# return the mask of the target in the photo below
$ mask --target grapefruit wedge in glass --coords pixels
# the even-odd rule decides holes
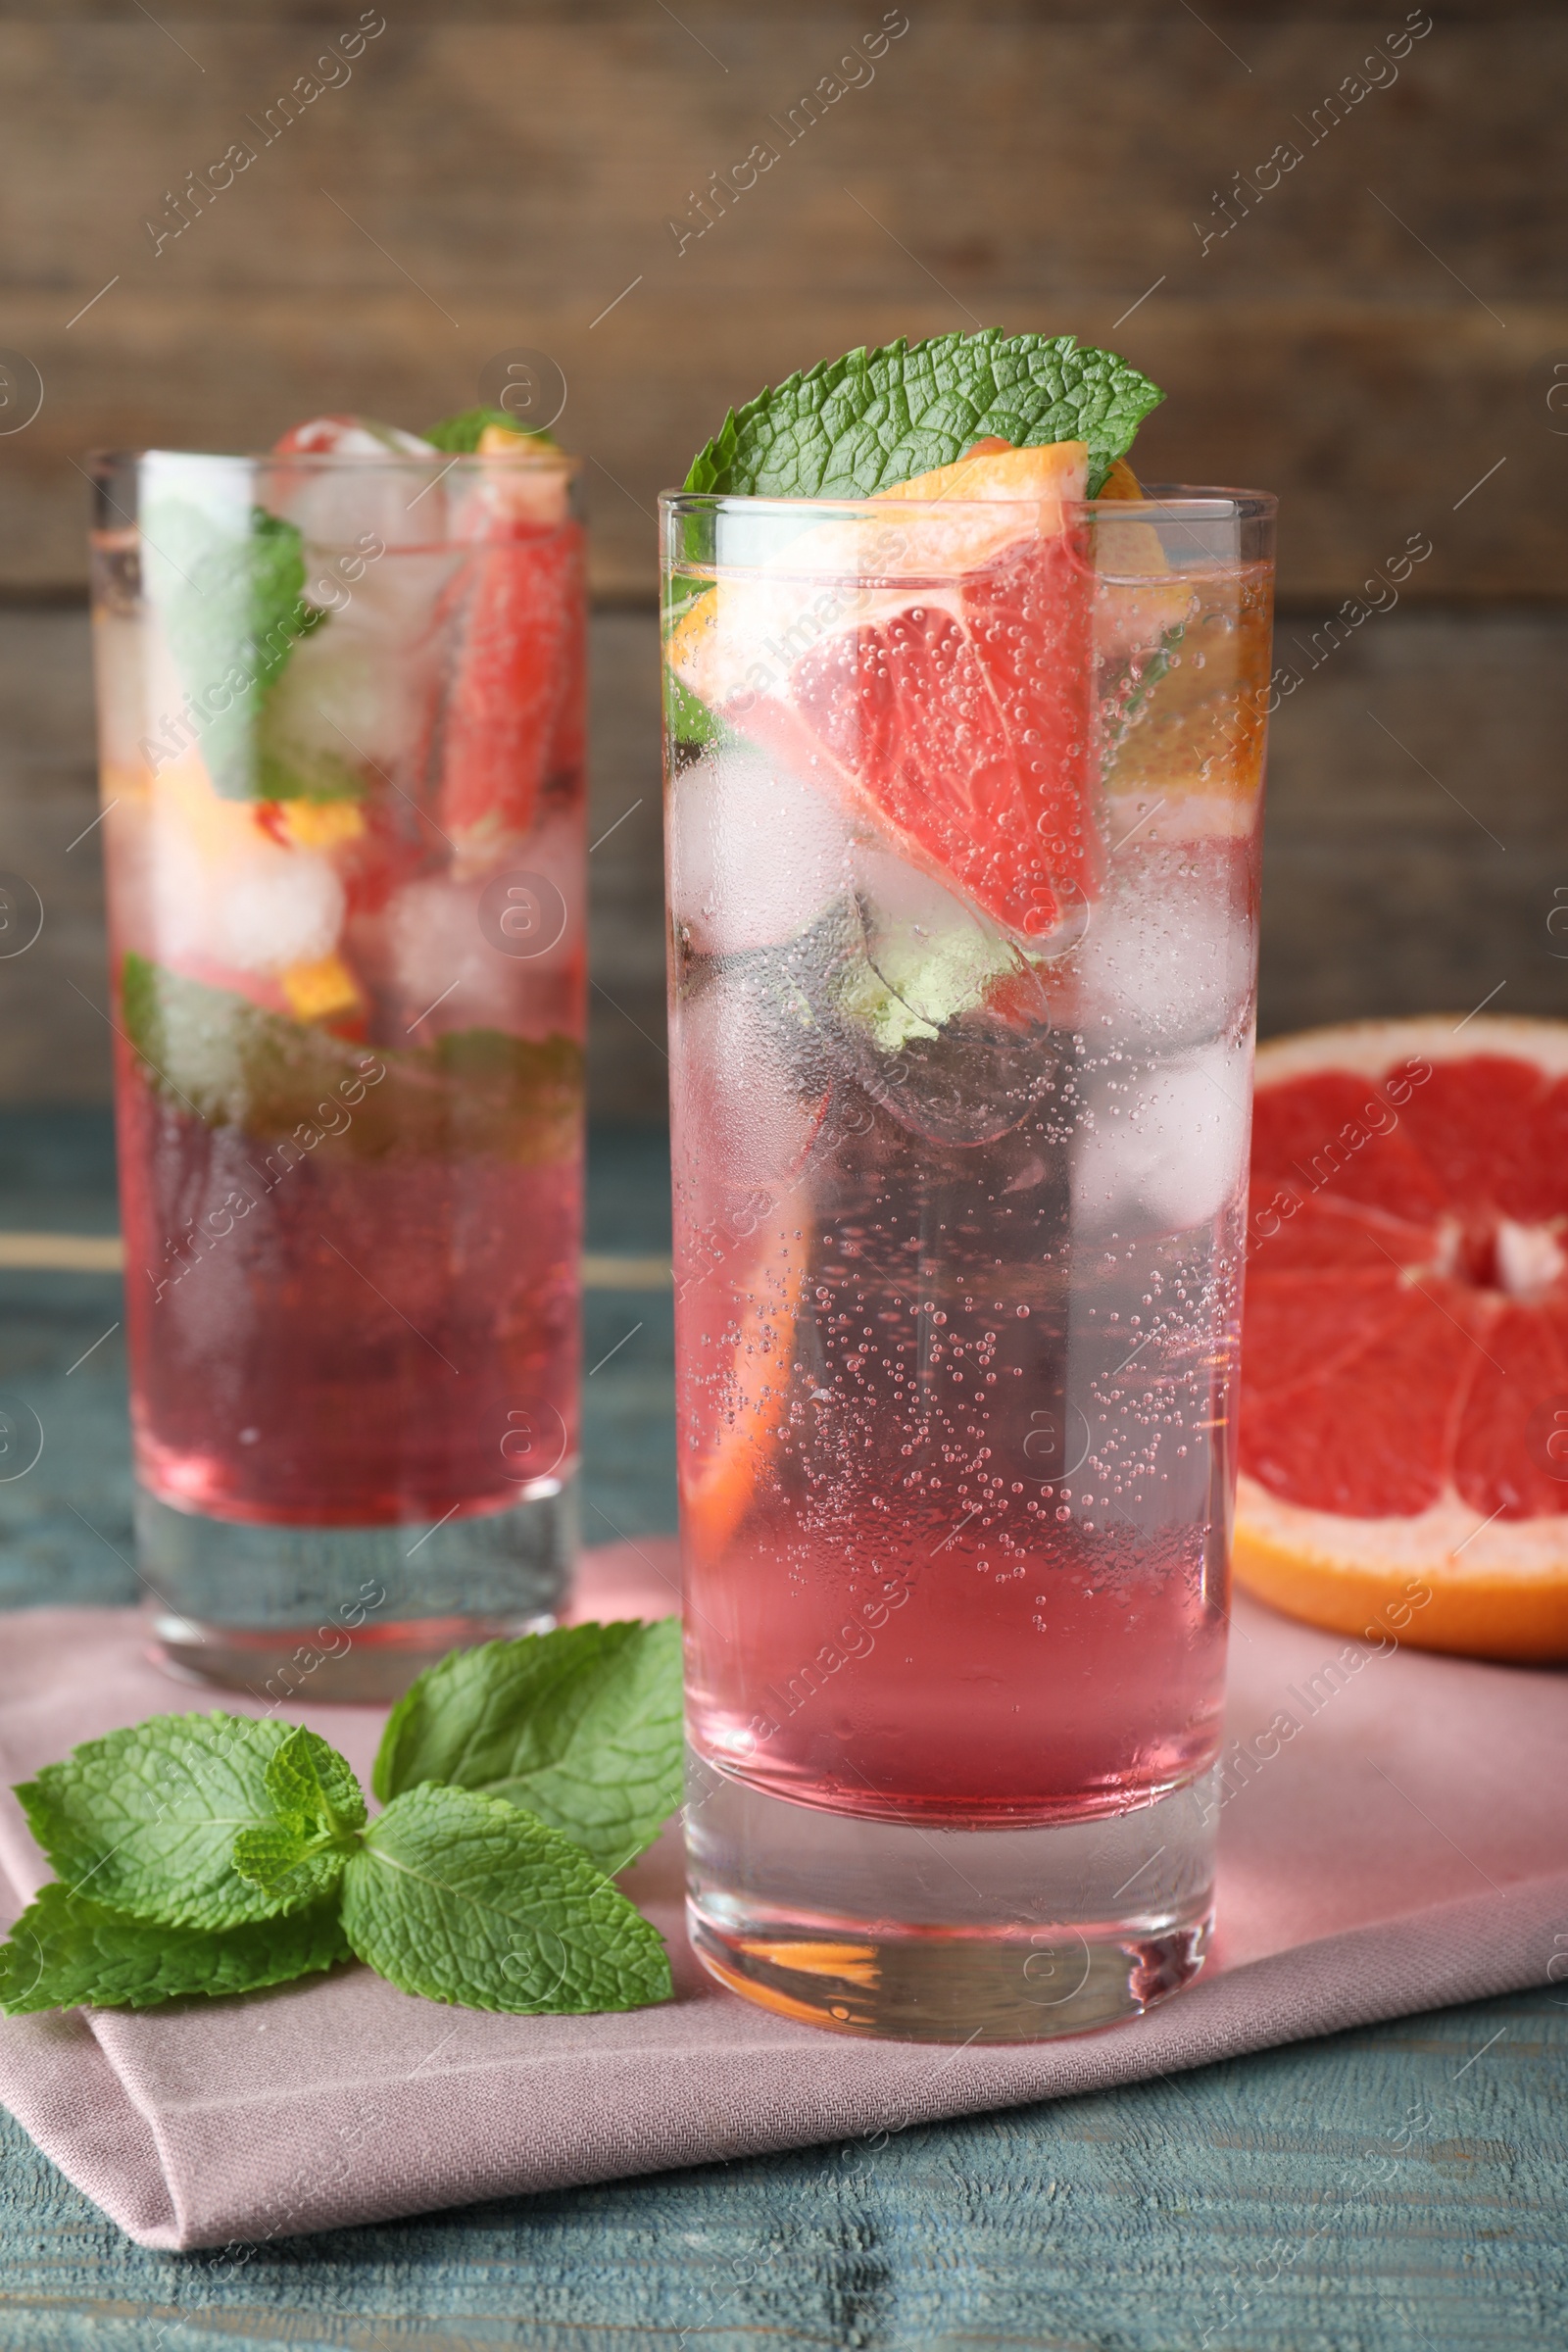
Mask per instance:
[[[1065,905],[1096,894],[1101,849],[1090,811],[1092,568],[1066,503],[1084,499],[1090,452],[1081,440],[1018,449],[988,440],[955,463],[890,487],[854,515],[786,501],[761,561],[723,574],[689,602],[669,636],[668,663],[680,686],[721,722],[858,806],[908,859],[962,893],[983,914],[1029,940],[1053,931]]]
[[[442,618],[453,640],[450,685],[437,723],[438,823],[457,847],[460,871],[490,872],[520,849],[536,822],[542,792],[582,759],[583,646],[572,617],[582,595],[583,531],[570,513],[567,474],[554,445],[493,427],[478,437],[476,458],[495,461],[468,488],[456,533],[474,543],[449,593]]]
[[[1238,1581],[1287,1613],[1355,1636],[1500,1659],[1568,1659],[1568,1023],[1445,1016],[1331,1028],[1267,1044],[1257,1054],[1235,1557]]]

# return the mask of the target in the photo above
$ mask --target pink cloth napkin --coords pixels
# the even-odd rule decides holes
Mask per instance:
[[[1145,2020],[1046,2044],[957,2050],[826,2036],[716,1989],[692,1960],[681,1931],[679,1846],[669,1832],[626,1883],[669,1941],[679,1996],[671,2006],[595,2018],[502,2018],[406,1997],[362,1968],[246,1999],[146,2015],[79,2012],[0,2021],[0,2097],[61,2169],[141,2244],[169,2249],[259,2241],[507,2194],[900,2129],[916,2122],[1140,2080],[1297,2038],[1540,1983],[1568,1941],[1568,1678],[1357,1645],[1239,1602],[1233,1640],[1217,1947],[1198,1984]],[[150,1665],[136,1613],[59,1609],[8,1615],[0,1654],[0,1772],[8,1785],[107,1729],[204,1700]],[[577,1616],[667,1614],[677,1574],[674,1544],[656,1540],[588,1555]],[[9,1881],[8,1918],[48,1874],[9,1794],[0,1799],[0,1862]],[[368,1775],[382,1722],[379,1710],[322,1706],[298,1711]]]

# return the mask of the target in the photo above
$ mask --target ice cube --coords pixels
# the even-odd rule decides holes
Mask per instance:
[[[845,923],[814,928],[795,954],[801,984],[840,1067],[908,1129],[936,1145],[994,1143],[1018,1125],[1055,1083],[1056,1058],[1046,1030],[1050,1010],[1034,967],[1013,941],[931,876],[874,836],[855,842],[850,864],[854,895]]]
[[[781,967],[771,956],[737,969],[713,971],[675,1006],[671,1044],[672,1111],[678,1153],[677,1180],[688,1202],[700,1190],[708,1220],[723,1227],[732,1241],[750,1231],[796,1180],[821,1121],[828,1091],[803,1086],[787,1037],[788,1010],[781,1001]]]
[[[680,773],[672,787],[669,840],[671,915],[694,954],[724,955],[784,944],[804,931],[849,887],[851,835],[845,812],[822,787],[803,781],[766,754],[739,747],[710,751]]]
[[[1024,963],[1013,945],[961,899],[877,839],[861,839],[854,846],[853,874],[868,961],[879,978],[910,1015],[897,1027],[937,1029],[982,1003],[990,986]]]
[[[536,901],[552,920],[548,937],[522,936],[516,944],[529,953],[511,953],[496,944],[496,925],[482,904],[506,874],[455,879],[448,872],[406,883],[389,899],[371,951],[379,983],[394,996],[406,1028],[438,1005],[441,1030],[477,1026],[529,1029],[535,1012],[549,1025],[559,1025],[560,1005],[550,985],[565,982],[582,951],[582,923],[585,889],[580,829],[567,817],[543,821],[515,854],[514,870],[534,881]]]
[[[273,445],[274,456],[298,455],[383,458],[387,456],[435,454],[435,445],[399,427],[347,413],[323,416],[288,429]]]
[[[1087,1112],[1076,1142],[1072,1177],[1075,1229],[1084,1241],[1188,1231],[1216,1217],[1242,1181],[1250,1122],[1250,1038],[1240,1047],[1212,1044],[1179,1058],[1104,1070],[1087,1082]]]
[[[434,619],[439,594],[460,558],[454,553],[389,552],[367,569],[324,621],[297,642],[266,707],[268,748],[300,781],[321,791],[371,764],[409,789],[416,781],[410,771],[421,759],[438,681],[439,648]]]
[[[117,847],[116,895],[126,913],[122,921],[126,944],[171,965],[214,955],[212,870],[181,825],[153,818],[125,828],[125,836]]]
[[[565,523],[570,512],[570,464],[556,451],[537,445],[532,448],[517,436],[501,431],[488,449],[481,445],[478,455],[503,461],[468,473],[458,471],[447,479],[453,537],[466,540],[514,537],[517,526],[558,526]]]
[[[447,875],[435,875],[409,883],[391,895],[378,927],[382,953],[376,959],[377,977],[396,1001],[399,1027],[411,1030],[430,1008],[439,1006],[439,1028],[507,1027],[513,992],[511,975],[501,970],[483,943],[478,920],[479,883],[454,883]]]
[[[446,535],[445,491],[438,478],[450,461],[432,444],[396,426],[354,416],[326,416],[292,428],[280,438],[261,478],[261,503],[299,527],[307,543],[308,563],[342,550],[363,549],[367,538],[377,538],[387,547],[439,544]]]
[[[276,973],[296,963],[319,961],[335,948],[342,926],[346,904],[343,884],[329,860],[313,853],[270,849],[259,845],[244,863],[220,872],[212,884],[214,945],[221,959],[246,972]]]
[[[584,842],[579,821],[570,814],[553,813],[540,819],[517,852],[516,864],[554,889],[566,915],[565,927],[551,955],[555,961],[529,958],[531,968],[561,969],[580,949],[586,906],[587,878]],[[548,901],[551,893],[548,887],[541,896]]]
[[[1167,1047],[1230,1035],[1247,1014],[1251,989],[1253,943],[1241,870],[1229,843],[1208,848],[1156,846],[1140,850],[1116,867],[1076,955],[1079,994],[1075,1019],[1094,1052],[1108,1046]]]

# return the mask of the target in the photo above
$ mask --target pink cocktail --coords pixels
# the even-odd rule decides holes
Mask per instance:
[[[570,1562],[575,1457],[584,1000],[583,577],[570,460],[510,432],[456,458],[411,436],[328,418],[259,461],[159,453],[102,464],[93,569],[140,1565],[169,1653],[209,1679],[293,1686],[366,1695],[400,1687],[428,1655],[552,1615]]]
[[[693,1786],[688,1820],[694,1939],[710,1969],[753,1999],[844,2030],[936,2038],[1029,2038],[1131,2015],[1185,1983],[1200,1962],[1212,1905],[1213,1809],[1204,1792],[1219,1740],[1255,956],[1256,858],[1270,619],[1271,501],[1223,492],[1089,499],[1062,493],[842,504],[688,494],[666,500],[669,894],[680,1450]]]

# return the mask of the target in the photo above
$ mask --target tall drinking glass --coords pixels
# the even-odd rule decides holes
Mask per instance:
[[[1258,826],[1270,640],[1273,501],[1244,492],[1172,489],[1142,501],[832,504],[678,494],[663,501],[670,993],[680,1450],[691,1778],[688,1830],[691,1935],[710,1973],[764,2006],[848,2032],[930,2039],[1035,2039],[1140,2013],[1195,1975],[1210,1929],[1254,990]]]
[[[250,459],[157,452],[99,461],[92,554],[139,1564],[166,1657],[191,1676],[273,1696],[385,1697],[452,1645],[551,1622],[573,1551],[584,1020],[583,563],[570,462],[556,456]]]

